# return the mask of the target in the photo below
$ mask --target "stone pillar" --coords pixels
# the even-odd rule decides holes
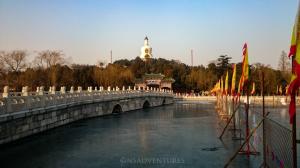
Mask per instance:
[[[77,91],[78,93],[82,92],[82,87],[80,86],[78,86]]]
[[[128,90],[130,91],[131,90],[131,86],[128,86]]]
[[[123,86],[122,89],[122,91],[125,91],[125,86]]]
[[[148,85],[146,88],[147,92],[149,89]]]
[[[51,90],[51,94],[55,94],[56,92],[56,87],[54,86],[52,86]]]
[[[113,92],[114,91],[117,89],[113,88]]]
[[[39,87],[38,95],[44,95],[44,86],[40,86],[42,87]]]
[[[90,87],[92,86],[88,87],[88,92],[92,92],[92,87]]]
[[[2,96],[5,98],[9,97],[9,87],[7,86],[5,86],[3,90],[3,92]]]
[[[63,85],[60,89],[60,93],[63,94],[67,93],[66,92],[66,87],[64,86]]]
[[[136,86],[134,86],[133,88],[134,92],[136,90]]]
[[[36,92],[38,95],[40,88],[39,87],[36,87]]]
[[[70,91],[70,93],[74,93],[74,86],[71,86]]]
[[[111,91],[111,87],[109,86],[108,85],[107,91]]]
[[[22,96],[28,96],[28,86],[24,86],[23,88],[22,86]]]
[[[98,88],[97,85],[94,89],[94,91],[96,91],[97,93],[98,89]]]

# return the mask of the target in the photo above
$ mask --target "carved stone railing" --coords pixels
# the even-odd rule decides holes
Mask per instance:
[[[100,89],[95,88],[94,90],[90,86],[87,91],[82,91],[82,88],[80,86],[75,92],[73,87],[71,87],[70,91],[67,92],[65,87],[61,87],[60,91],[56,91],[54,87],[50,87],[49,91],[45,92],[43,87],[38,87],[36,92],[27,92],[27,87],[23,87],[22,92],[9,92],[8,87],[5,87],[0,100],[0,117],[4,115],[8,115],[11,113],[29,111],[36,109],[41,109],[52,108],[64,105],[73,105],[104,101],[118,100],[138,97],[155,96],[173,97],[173,93],[171,91],[155,89],[151,88],[147,88],[147,90],[141,90],[134,87],[133,90],[129,87],[126,90],[124,86],[121,91],[118,87],[110,89],[112,88],[108,87],[106,91],[102,86]]]

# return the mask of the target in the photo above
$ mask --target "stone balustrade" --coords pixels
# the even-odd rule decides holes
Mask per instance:
[[[147,90],[141,90],[139,87],[137,91],[135,86],[132,90],[129,86],[126,90],[125,86],[121,89],[117,87],[112,89],[109,85],[106,91],[102,86],[98,88],[88,87],[88,90],[84,91],[83,92],[82,87],[79,86],[75,92],[74,87],[71,87],[69,91],[66,91],[66,87],[62,86],[58,92],[54,86],[50,87],[48,91],[44,91],[44,87],[37,87],[36,92],[28,92],[28,87],[26,86],[22,88],[22,92],[9,92],[8,86],[5,86],[2,95],[0,98],[0,115],[6,115],[11,113],[29,111],[36,109],[41,109],[52,108],[56,106],[67,105],[82,104],[90,102],[101,101],[107,101],[119,99],[139,97],[152,96],[166,96],[173,97],[173,93],[170,91],[158,89],[147,88]]]

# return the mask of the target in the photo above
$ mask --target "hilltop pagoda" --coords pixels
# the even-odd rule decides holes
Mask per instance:
[[[153,57],[152,54],[152,48],[150,47],[148,37],[146,36],[144,40],[144,46],[141,47],[141,51],[140,58],[145,61],[146,61],[152,58]]]

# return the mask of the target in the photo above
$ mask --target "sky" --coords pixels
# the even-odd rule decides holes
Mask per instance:
[[[277,68],[279,57],[282,50],[289,52],[291,32],[295,19],[298,4],[297,0],[181,0],[58,0],[0,0],[0,50],[9,51],[17,49],[27,50],[31,59],[36,55],[36,51],[47,50],[62,50],[67,57],[71,57],[73,63],[88,64],[94,64],[98,61],[110,62],[110,49],[113,54],[113,60],[122,59],[133,59],[139,55],[145,36],[148,36],[154,58],[174,59],[190,65],[191,61],[190,50],[194,50],[194,65],[206,65],[221,55],[227,55],[233,58],[231,62],[240,62],[242,58],[242,49],[244,42],[248,43],[249,60],[250,64],[258,62]]]

